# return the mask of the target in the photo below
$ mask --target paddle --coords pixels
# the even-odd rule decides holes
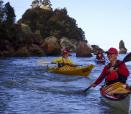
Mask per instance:
[[[40,60],[37,62],[39,65],[43,65],[54,64],[63,64],[63,63],[56,63],[50,62]],[[84,65],[76,64],[72,64],[64,63],[65,64],[63,65],[68,65],[73,67],[78,66],[82,66]]]
[[[123,62],[127,62],[131,61],[131,52],[125,56],[123,60]]]
[[[125,63],[131,61],[131,52],[125,56],[122,62]],[[92,86],[90,85],[89,87],[82,91],[84,92],[88,91]],[[122,63],[121,62],[121,64],[122,64]],[[120,65],[120,64],[119,63],[119,65]]]
[[[44,66],[50,64],[59,64],[57,63],[49,62],[41,60],[38,60],[37,63],[39,65],[43,65]]]

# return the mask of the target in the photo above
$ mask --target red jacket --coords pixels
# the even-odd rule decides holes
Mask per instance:
[[[106,65],[103,70],[99,77],[98,78],[95,82],[94,84],[98,85],[99,84],[105,79],[106,82],[110,81],[117,80],[119,76],[123,76],[127,78],[129,76],[129,72],[124,62],[123,64],[122,61],[117,61],[117,69],[118,67],[117,71],[109,72],[110,67],[111,69],[110,64]]]

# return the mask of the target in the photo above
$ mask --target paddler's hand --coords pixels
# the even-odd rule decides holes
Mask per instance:
[[[96,84],[93,83],[89,86],[93,87],[96,87]]]
[[[118,68],[112,67],[109,69],[109,72],[113,72],[118,70]]]
[[[62,67],[66,64],[63,63],[58,63],[58,67]]]

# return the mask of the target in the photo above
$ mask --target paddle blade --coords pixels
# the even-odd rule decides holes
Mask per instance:
[[[123,62],[126,62],[131,61],[131,52],[128,54],[127,54],[123,60]]]

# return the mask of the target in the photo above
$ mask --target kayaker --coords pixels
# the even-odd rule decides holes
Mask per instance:
[[[129,75],[129,72],[126,65],[125,64],[125,63],[119,60],[117,60],[118,54],[118,52],[116,48],[110,48],[107,52],[107,56],[110,62],[110,63],[105,66],[102,72],[95,82],[91,84],[91,87],[95,87],[99,84],[105,79],[105,85],[109,85],[114,83],[116,82],[120,82],[125,84],[127,79]]]
[[[96,59],[99,60],[105,60],[103,53],[100,51],[99,51],[96,56]]]
[[[63,67],[61,66],[67,65],[75,67],[79,65],[75,65],[69,57],[69,51],[67,50],[63,50],[62,53],[62,57],[60,57],[52,61],[52,63],[58,63],[58,67]]]

